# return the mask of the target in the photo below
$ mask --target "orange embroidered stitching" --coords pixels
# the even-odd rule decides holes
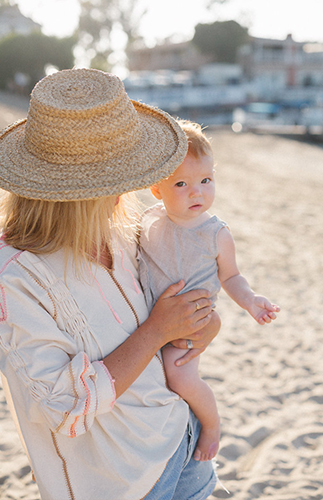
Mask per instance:
[[[90,401],[90,391],[83,377],[89,365],[87,357],[86,357],[84,353],[84,369],[80,376],[81,379],[87,393],[87,398],[85,403],[85,407],[83,412],[85,429],[87,432],[88,428],[87,430],[86,416],[89,409]],[[75,428],[80,417],[78,416],[77,415],[70,429],[70,436],[75,438],[77,434]]]
[[[108,273],[113,281],[115,285],[116,285],[124,299],[130,308],[135,317],[136,322],[138,329],[140,325],[140,322],[137,314],[134,308],[134,307],[128,298],[122,287],[117,280],[113,274],[112,270],[111,270],[104,268],[105,269],[109,272]]]
[[[84,376],[85,373],[89,366],[89,361],[85,354],[84,355],[84,361],[85,367],[80,377],[87,393],[87,397],[83,414],[84,416],[84,426],[86,431],[88,430],[87,421],[87,414],[89,410],[90,406],[91,398],[91,393],[85,380],[83,376]]]
[[[29,269],[24,266],[21,262],[17,261],[17,262],[29,275],[37,284],[39,286],[46,292],[49,298],[52,303],[54,309],[54,313],[52,317],[53,317],[54,321],[57,321],[57,310],[55,302],[53,298],[48,290],[31,272]]]
[[[71,484],[67,468],[67,463],[65,459],[62,455],[59,449],[58,442],[57,444],[57,439],[53,432],[51,430],[51,434],[53,442],[56,452],[58,456],[62,462],[63,470],[67,487],[69,491],[70,500],[75,500],[75,498]]]
[[[7,310],[5,292],[4,288],[1,284],[0,286],[0,290],[1,294],[0,299],[0,322],[3,322],[7,320]]]
[[[56,432],[59,432],[61,428],[65,425],[66,421],[70,414],[75,408],[77,403],[78,397],[77,391],[76,391],[74,378],[73,376],[71,364],[69,366],[69,372],[72,382],[73,389],[74,395],[74,403],[72,408],[70,411],[66,412],[62,421],[56,429]]]

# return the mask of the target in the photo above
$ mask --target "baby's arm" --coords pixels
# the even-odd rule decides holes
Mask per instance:
[[[227,228],[222,228],[218,234],[218,249],[219,251],[217,259],[219,279],[223,288],[226,292],[239,306],[248,311],[251,316],[261,325],[269,323],[276,318],[276,313],[280,310],[279,306],[273,304],[265,297],[257,295],[250,287],[246,279],[240,273],[236,261],[234,240],[230,232]]]

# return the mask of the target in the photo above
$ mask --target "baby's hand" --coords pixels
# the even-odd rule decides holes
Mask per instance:
[[[280,311],[280,307],[272,303],[265,297],[257,295],[254,295],[250,305],[247,310],[250,314],[260,325],[264,325],[265,323],[269,323],[277,317],[276,314]]]

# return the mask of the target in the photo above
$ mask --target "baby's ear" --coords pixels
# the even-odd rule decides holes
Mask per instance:
[[[159,200],[163,199],[162,198],[157,184],[150,186],[150,188],[151,192],[155,198],[157,198]]]

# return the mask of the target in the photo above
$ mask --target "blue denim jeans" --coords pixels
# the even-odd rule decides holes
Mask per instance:
[[[145,498],[145,500],[205,500],[213,491],[215,487],[217,479],[212,462],[200,462],[193,459],[193,455],[199,434],[200,428],[200,423],[191,411],[186,432],[180,445],[175,453],[169,461],[161,477],[154,487]]]

